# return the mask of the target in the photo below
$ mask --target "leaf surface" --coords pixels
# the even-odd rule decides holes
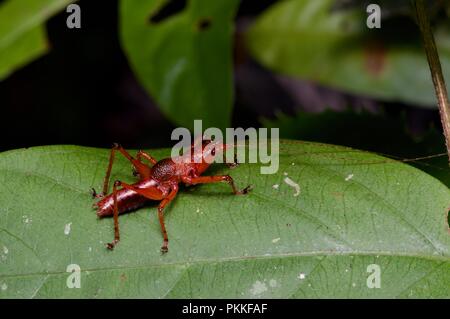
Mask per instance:
[[[450,297],[450,239],[447,216],[450,203],[450,192],[442,183],[417,169],[373,154],[331,145],[289,141],[283,141],[280,146],[280,170],[274,175],[260,175],[260,164],[242,164],[232,171],[217,163],[206,174],[231,173],[240,188],[252,183],[254,189],[248,196],[233,196],[227,184],[203,185],[184,188],[165,212],[170,243],[168,255],[160,255],[162,239],[156,213],[156,203],[120,217],[121,241],[114,251],[106,251],[104,244],[113,240],[113,222],[111,218],[98,220],[92,208],[91,187],[100,189],[108,159],[108,150],[69,146],[53,146],[16,150],[0,154],[0,298],[21,297],[25,298],[66,297],[100,298],[133,297],[165,298],[182,297],[209,298],[241,298],[388,297]],[[112,178],[133,182],[130,163],[118,156]],[[66,270],[71,263],[81,267],[81,288],[68,289],[66,282],[70,274]],[[367,281],[371,273],[366,270],[371,264],[379,265],[381,273],[381,288],[368,288]],[[295,190],[283,181],[287,177],[300,185],[300,196],[294,196]],[[149,152],[159,159],[170,154],[169,149]]]

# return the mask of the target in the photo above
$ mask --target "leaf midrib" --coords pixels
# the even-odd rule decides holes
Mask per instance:
[[[353,257],[369,257],[367,256],[382,257],[413,258],[422,260],[435,261],[443,263],[450,263],[450,257],[439,255],[427,255],[404,253],[395,253],[387,251],[375,251],[343,252],[338,252],[331,250],[323,250],[321,251],[301,252],[289,253],[285,253],[269,256],[264,255],[244,256],[239,256],[215,258],[207,258],[190,261],[168,262],[170,263],[153,264],[130,266],[125,266],[107,267],[83,269],[82,272],[112,271],[121,270],[134,270],[163,267],[190,267],[199,264],[213,264],[229,262],[236,262],[252,260],[277,259],[299,257],[322,257],[324,258],[332,256]],[[18,278],[22,277],[56,275],[66,274],[66,271],[50,271],[48,272],[44,272],[28,273],[8,275],[1,275],[0,278]]]

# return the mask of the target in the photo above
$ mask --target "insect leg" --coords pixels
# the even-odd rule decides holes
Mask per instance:
[[[106,195],[108,191],[108,186],[112,168],[115,157],[115,152],[118,151],[121,153],[131,162],[142,178],[148,178],[150,175],[150,168],[139,160],[132,157],[124,148],[115,142],[111,150],[107,171],[105,176],[102,195]]]
[[[164,209],[167,204],[174,199],[178,191],[178,187],[177,185],[172,188],[172,189],[168,196],[161,201],[158,208],[158,216],[164,240],[163,239],[163,244],[161,248],[161,251],[163,254],[168,252],[168,237],[164,221]]]
[[[167,232],[165,227],[164,218],[163,212],[165,207],[168,203],[174,199],[178,191],[178,185],[173,185],[167,197],[163,198],[159,205],[158,210],[158,216],[164,240],[161,249],[161,253],[168,253],[168,237]],[[150,199],[155,199],[151,194],[149,189],[141,189],[125,183],[119,182],[122,187],[128,189],[132,190],[141,195]]]
[[[153,165],[157,163],[157,160],[154,158],[149,154],[141,150],[139,150],[137,154],[137,160],[141,161],[142,163],[142,157],[148,160]]]
[[[224,163],[226,163],[226,166],[231,169],[236,168],[239,164],[237,157],[237,153],[234,154],[234,159],[233,163],[227,163],[225,159],[226,154],[224,152]]]
[[[121,181],[116,181],[113,185],[113,201],[114,205],[113,209],[114,229],[114,239],[112,243],[108,243],[107,246],[108,249],[113,250],[115,246],[119,241],[120,240],[119,225],[118,217],[119,217],[118,203],[117,198],[117,187],[121,185]]]
[[[151,155],[141,150],[139,150],[136,157],[139,162],[143,163],[142,158],[144,158],[153,165],[157,163],[157,160],[151,156]],[[141,175],[138,170],[134,169],[133,170],[133,175],[136,176]]]
[[[214,183],[219,182],[226,181],[232,188],[234,194],[238,195],[243,194],[247,194],[251,189],[251,185],[248,186],[241,190],[238,190],[235,185],[232,177],[228,175],[222,175],[218,176],[210,176],[190,177],[186,177],[182,179],[184,183],[193,185],[198,184]]]

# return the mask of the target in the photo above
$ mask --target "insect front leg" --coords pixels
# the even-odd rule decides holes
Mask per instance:
[[[214,183],[225,181],[230,185],[234,194],[239,195],[246,194],[252,189],[251,185],[249,185],[243,189],[242,190],[238,190],[236,186],[232,177],[228,175],[222,175],[218,176],[211,176],[189,177],[184,177],[182,180],[184,183],[193,185],[197,184],[201,184]]]

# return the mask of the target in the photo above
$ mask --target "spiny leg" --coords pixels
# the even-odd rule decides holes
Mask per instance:
[[[243,189],[242,190],[238,190],[235,185],[232,177],[228,175],[222,175],[218,176],[210,176],[190,177],[186,177],[182,179],[184,183],[189,184],[195,185],[196,184],[200,184],[215,183],[225,181],[230,185],[233,191],[233,193],[237,195],[246,194],[251,190],[251,185],[249,185]]]
[[[134,158],[119,144],[115,143],[112,148],[111,151],[107,170],[104,181],[102,195],[106,195],[108,191],[108,186],[111,173],[113,164],[115,157],[115,152],[118,151],[121,153],[131,162],[142,178],[148,178],[150,175],[150,168],[139,160]]]
[[[113,250],[115,246],[119,241],[120,240],[119,223],[118,218],[119,214],[117,196],[117,187],[121,185],[121,181],[115,181],[113,185],[113,209],[114,229],[114,239],[112,243],[108,243],[107,246],[108,249]]]
[[[158,216],[160,224],[163,237],[163,244],[161,248],[162,253],[168,253],[168,237],[167,232],[165,227],[164,218],[163,212],[166,205],[174,199],[179,189],[178,185],[173,185],[170,192],[167,197],[163,198],[159,205],[158,210]],[[132,190],[141,195],[150,199],[154,199],[154,197],[150,195],[150,190],[138,188],[132,185],[127,184],[119,181],[119,185],[126,189]]]

